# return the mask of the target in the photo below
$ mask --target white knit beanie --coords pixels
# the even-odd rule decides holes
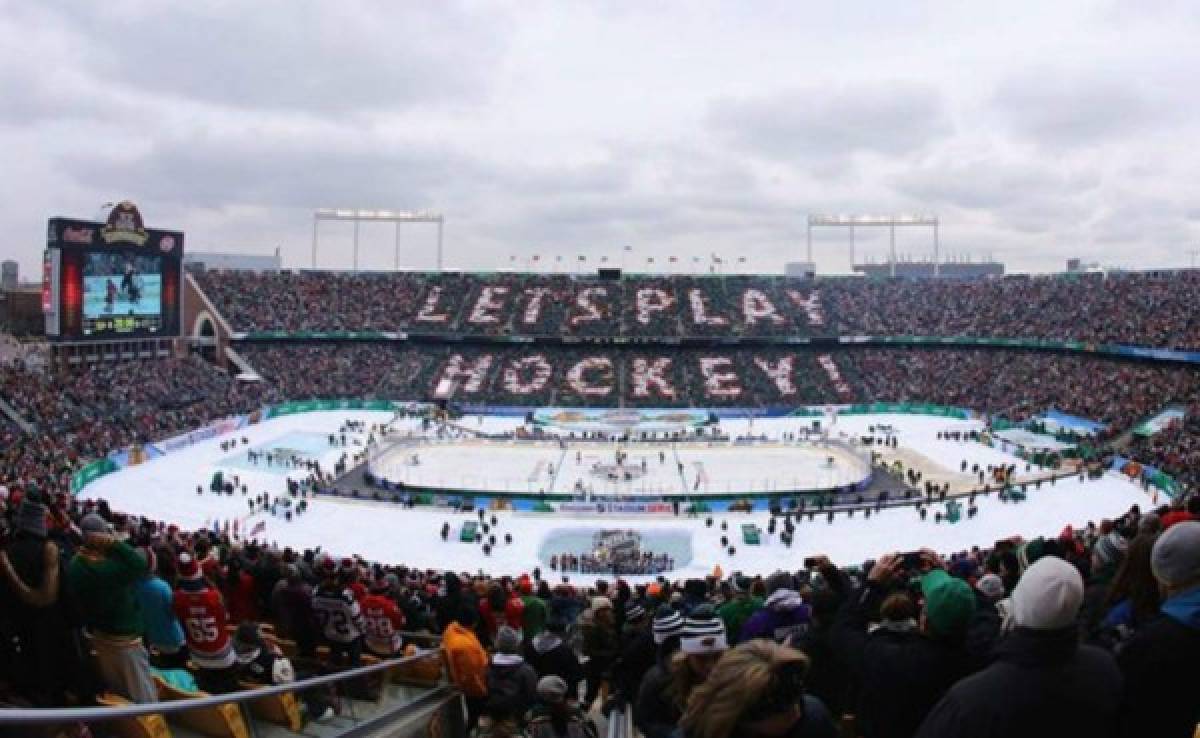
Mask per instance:
[[[1064,628],[1074,624],[1084,596],[1084,587],[1081,575],[1074,566],[1057,557],[1047,556],[1037,561],[1025,571],[1011,595],[1012,615],[1017,626],[1033,629],[1048,630]]]

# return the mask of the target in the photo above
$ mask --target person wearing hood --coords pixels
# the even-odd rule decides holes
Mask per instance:
[[[865,738],[908,738],[913,735],[930,710],[956,681],[968,673],[969,665],[963,644],[966,628],[975,606],[975,598],[966,582],[952,577],[942,568],[940,559],[931,551],[922,552],[924,574],[909,572],[919,584],[923,604],[916,629],[876,628],[868,632],[868,624],[882,601],[894,591],[892,584],[904,567],[904,557],[898,554],[884,555],[876,562],[859,592],[848,599],[836,618],[831,634],[831,644],[844,660],[859,687],[856,710],[860,734]]]
[[[545,629],[528,641],[525,650],[525,659],[540,678],[555,676],[562,679],[567,686],[567,693],[573,701],[578,701],[578,688],[584,677],[583,670],[575,653],[564,640],[567,624],[564,620],[556,616],[551,616],[546,623]]]
[[[747,577],[735,574],[729,581],[731,598],[717,609],[718,616],[725,622],[726,631],[731,637],[731,646],[740,641],[740,634],[745,623],[764,606],[764,600],[760,597],[752,596],[750,592],[752,581]]]
[[[1120,735],[1129,737],[1182,738],[1191,736],[1200,720],[1200,700],[1196,699],[1195,682],[1184,675],[1192,674],[1200,660],[1200,522],[1185,521],[1174,524],[1159,536],[1152,549],[1151,567],[1164,596],[1159,617],[1141,627],[1128,641],[1116,658],[1125,679],[1126,689],[1121,709]]]
[[[143,636],[147,646],[157,653],[156,665],[161,667],[182,668],[186,665],[185,633],[174,611],[174,595],[170,586],[159,573],[158,558],[150,547],[143,547],[141,551],[149,566],[145,576],[136,586],[135,590],[143,616],[144,630]]]
[[[746,620],[739,635],[739,642],[758,638],[772,639],[778,643],[785,643],[800,637],[807,631],[811,621],[811,610],[794,588],[793,577],[785,572],[777,572],[767,579],[768,594],[761,608]]]
[[[521,640],[520,633],[509,625],[499,626],[494,642],[495,651],[485,674],[488,694],[484,713],[494,724],[506,727],[508,731],[492,731],[507,735],[513,735],[524,719],[525,715],[535,700],[538,677],[533,668],[520,656]]]
[[[1078,569],[1060,558],[1047,556],[1033,563],[1023,574],[1009,602],[1011,629],[996,645],[994,662],[982,671],[955,684],[929,714],[917,734],[917,738],[975,738],[981,736],[1021,736],[1025,738],[1054,738],[1065,735],[1085,735],[1096,738],[1116,735],[1117,712],[1122,692],[1122,677],[1112,656],[1101,648],[1078,644],[1077,617],[1084,598],[1084,584]]]

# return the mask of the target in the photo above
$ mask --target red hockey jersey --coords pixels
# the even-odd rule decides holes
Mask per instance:
[[[401,631],[405,623],[405,617],[394,601],[384,595],[370,594],[362,601],[365,620],[366,644],[369,650],[376,654],[386,656],[399,653],[402,643]]]
[[[233,666],[236,659],[227,629],[228,615],[217,590],[208,587],[196,591],[176,590],[173,602],[175,614],[183,626],[191,660],[200,668],[221,669]]]

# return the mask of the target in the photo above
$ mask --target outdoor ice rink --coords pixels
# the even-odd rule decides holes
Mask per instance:
[[[350,419],[380,424],[392,418],[389,413],[340,411],[289,415],[238,430],[96,480],[79,494],[83,498],[106,498],[115,510],[141,514],[191,529],[236,520],[243,531],[263,521],[265,529],[257,539],[299,549],[321,546],[335,555],[359,554],[369,559],[414,566],[518,574],[546,564],[545,540],[552,530],[557,539],[575,529],[580,535],[603,529],[633,529],[642,534],[647,548],[653,549],[656,535],[681,553],[673,576],[704,575],[719,564],[725,572],[769,573],[782,567],[799,568],[803,557],[822,553],[841,564],[854,564],[888,551],[903,551],[930,545],[946,553],[1012,536],[1057,535],[1066,524],[1077,526],[1120,514],[1133,504],[1151,505],[1150,495],[1114,471],[1084,483],[1072,478],[1030,490],[1027,502],[1003,504],[994,497],[978,498],[979,515],[953,524],[922,521],[912,508],[886,509],[867,518],[838,516],[832,524],[821,518],[799,524],[791,549],[765,533],[768,513],[720,515],[732,532],[751,522],[765,529],[761,546],[744,546],[736,534],[737,552],[732,556],[720,544],[721,526],[706,527],[703,518],[662,516],[576,517],[563,513],[547,514],[496,512],[498,535],[512,534],[512,544],[500,543],[486,558],[477,545],[456,542],[460,524],[478,516],[439,509],[406,509],[390,504],[321,497],[310,503],[309,513],[289,521],[261,513],[250,517],[247,499],[237,492],[233,496],[197,495],[197,486],[206,487],[215,470],[237,476],[251,494],[286,495],[286,476],[300,474],[246,463],[245,449],[291,448],[318,458],[328,469],[344,451],[361,450],[364,437],[350,433],[348,449],[330,448],[324,439]],[[1007,453],[980,444],[939,440],[938,431],[979,429],[979,421],[908,415],[840,416],[831,427],[832,434],[862,435],[869,426],[884,423],[894,426],[900,451],[941,467],[951,478],[964,460],[971,464],[1026,464]],[[740,469],[737,446],[719,450],[693,449],[680,454],[714,469]],[[460,474],[487,474],[501,462],[475,449],[445,460],[458,465]],[[802,428],[803,418],[755,419],[752,432],[773,438]],[[463,425],[494,430],[515,428],[521,418],[468,418]],[[735,436],[751,430],[746,420],[723,420],[721,429]],[[555,449],[530,455],[532,466],[563,454]],[[446,521],[454,530],[449,542],[443,542],[439,531]],[[239,438],[237,451],[222,451],[220,442]],[[401,432],[420,429],[417,421],[407,421]],[[641,453],[632,445],[629,456],[636,461]]]
[[[501,442],[465,440],[420,448],[399,448],[382,455],[373,465],[373,471],[389,480],[417,486],[539,493],[625,495],[633,497],[667,494],[715,494],[745,491],[762,492],[826,488],[855,484],[870,475],[869,461],[855,456],[836,445],[825,448],[809,443],[737,446],[726,443],[568,443],[564,450],[553,442]],[[615,464],[618,449],[628,455],[623,464]],[[416,454],[420,463],[412,464],[412,455]]]

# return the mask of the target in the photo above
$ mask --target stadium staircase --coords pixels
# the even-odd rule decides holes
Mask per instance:
[[[34,426],[23,418],[5,399],[0,398],[0,411],[16,426],[25,434],[32,434],[35,430]]]
[[[242,356],[231,346],[227,346],[225,350],[225,356],[237,369],[239,373],[248,373],[261,377],[263,376],[246,358]]]

